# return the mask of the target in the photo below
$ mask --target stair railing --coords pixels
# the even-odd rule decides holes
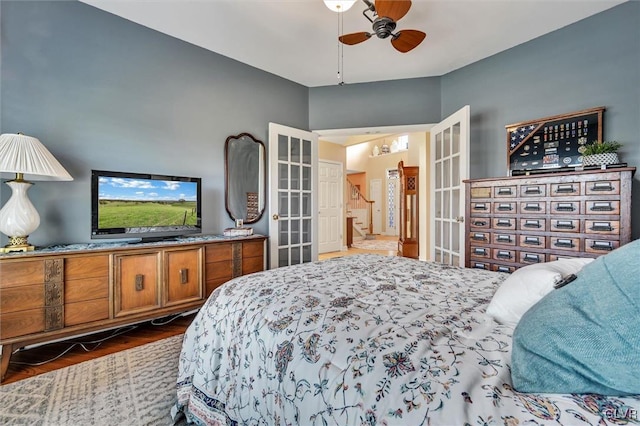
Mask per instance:
[[[364,197],[357,186],[355,185],[347,178],[347,182],[349,186],[349,200],[347,204],[349,210],[363,209],[367,209],[367,228],[369,234],[373,234],[373,203],[376,201],[371,201]]]

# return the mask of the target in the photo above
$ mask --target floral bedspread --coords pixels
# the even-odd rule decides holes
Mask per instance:
[[[177,401],[172,413],[176,420],[185,415],[188,422],[207,425],[553,425],[640,424],[640,397],[615,398],[592,395],[539,395],[518,393],[511,386],[510,374],[511,328],[493,323],[483,311],[506,274],[452,267],[397,257],[358,255],[267,271],[231,280],[213,293],[185,334],[177,381]]]

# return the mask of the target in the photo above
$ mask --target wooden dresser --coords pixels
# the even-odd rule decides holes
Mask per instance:
[[[631,190],[632,178],[635,168],[614,169],[547,174],[543,175],[466,180],[466,266],[470,267],[509,272],[526,265],[569,257],[595,257],[608,252],[631,240]]]
[[[213,290],[223,283],[235,277],[264,270],[265,236],[256,236],[242,238],[198,237],[179,241],[147,244],[85,244],[63,246],[26,253],[13,253],[0,255],[0,342],[2,353],[0,374],[4,378],[12,352],[27,345],[61,339],[198,309]]]

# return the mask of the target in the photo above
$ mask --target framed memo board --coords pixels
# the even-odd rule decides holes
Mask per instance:
[[[511,175],[517,175],[532,172],[556,171],[560,169],[574,169],[582,166],[582,151],[585,144],[597,141],[602,141],[603,114],[605,107],[598,107],[590,109],[533,120],[516,123],[505,126],[507,139],[507,167]]]

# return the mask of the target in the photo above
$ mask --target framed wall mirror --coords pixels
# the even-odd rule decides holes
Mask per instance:
[[[265,146],[263,142],[258,140],[248,133],[227,137],[225,144],[225,204],[228,214],[234,221],[241,220],[246,224],[255,223],[260,219],[265,209],[266,181]]]

